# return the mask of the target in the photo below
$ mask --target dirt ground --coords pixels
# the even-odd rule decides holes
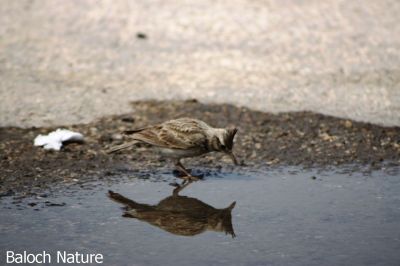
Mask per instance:
[[[64,146],[61,151],[47,151],[42,148],[33,146],[33,139],[39,134],[46,134],[56,128],[28,128],[4,127],[0,129],[0,195],[34,195],[42,192],[55,184],[83,184],[89,181],[114,179],[122,175],[149,177],[165,172],[172,172],[173,165],[143,145],[111,155],[104,153],[109,147],[129,141],[129,137],[121,134],[124,130],[137,128],[175,118],[188,116],[201,119],[216,127],[223,127],[233,125],[239,128],[234,149],[244,166],[234,167],[229,159],[220,154],[213,153],[199,158],[186,160],[186,166],[194,169],[198,168],[206,174],[221,171],[239,171],[244,168],[274,167],[285,165],[293,165],[323,167],[346,165],[364,166],[370,169],[400,165],[400,127],[383,127],[366,123],[357,122],[309,112],[298,112],[274,114],[260,112],[231,105],[203,104],[195,100],[182,101],[141,101],[132,103],[133,112],[122,115],[104,117],[91,123],[73,125],[64,127],[81,133],[86,137],[83,144],[72,143]]]

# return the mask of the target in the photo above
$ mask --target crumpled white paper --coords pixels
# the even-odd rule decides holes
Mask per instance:
[[[62,143],[66,141],[70,141],[81,142],[84,140],[83,135],[80,133],[64,129],[56,129],[58,130],[52,132],[47,135],[38,135],[34,140],[34,146],[43,146],[44,149],[49,150],[55,150],[59,151],[62,146]]]

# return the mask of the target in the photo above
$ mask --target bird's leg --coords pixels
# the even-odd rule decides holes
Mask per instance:
[[[186,181],[197,181],[198,179],[198,178],[191,175],[185,168],[181,163],[179,160],[175,163],[175,166],[179,172],[180,172],[184,174],[185,175],[180,178],[182,178]]]
[[[183,190],[186,187],[192,183],[191,179],[190,181],[184,180],[181,185],[177,185],[177,186],[173,191],[173,196],[178,196],[179,192]]]
[[[191,175],[185,168],[181,163],[180,161],[179,161],[175,163],[175,165],[178,171],[187,176],[190,176]]]

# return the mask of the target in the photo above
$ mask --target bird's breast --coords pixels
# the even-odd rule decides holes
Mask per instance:
[[[159,148],[160,153],[164,156],[167,157],[174,158],[178,158],[193,157],[201,155],[205,153],[206,153],[206,151],[202,149],[184,149],[186,150],[180,149],[175,149],[163,148]]]

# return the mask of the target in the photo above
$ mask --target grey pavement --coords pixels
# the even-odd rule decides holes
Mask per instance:
[[[205,102],[227,102],[269,112],[308,110],[387,125],[400,125],[400,1],[301,1],[293,0],[259,1],[255,0],[211,1],[164,1],[160,0],[132,1],[54,1],[0,0],[0,126],[44,126],[88,122],[105,115],[123,113],[131,110],[130,101],[144,99],[178,99],[195,98]],[[147,39],[137,38],[137,33],[146,33]]]

